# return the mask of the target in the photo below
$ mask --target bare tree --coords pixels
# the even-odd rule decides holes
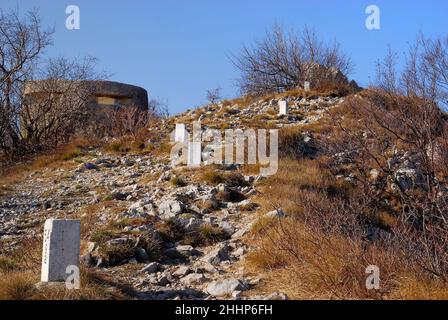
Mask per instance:
[[[300,35],[293,31],[286,33],[278,26],[274,26],[271,31],[267,32],[264,39],[256,42],[253,46],[244,46],[240,54],[231,58],[232,62],[241,72],[239,83],[241,91],[246,94],[263,94],[269,92],[279,92],[303,86],[303,81],[310,81],[315,88],[331,85],[335,86],[348,83],[346,76],[350,73],[352,66],[351,60],[342,51],[339,44],[335,42],[331,45],[325,44],[317,38],[316,33],[306,27]]]
[[[102,119],[98,123],[100,127],[97,134],[101,136],[116,137],[131,136],[134,138],[153,121],[157,121],[161,118],[168,117],[167,103],[155,99],[151,99],[148,104],[148,109],[143,109],[133,105],[129,105],[112,107],[106,107],[102,112]]]
[[[215,104],[221,99],[222,99],[221,94],[221,89],[219,86],[218,88],[207,90],[206,95],[206,97],[209,103],[214,105]]]
[[[30,79],[40,55],[45,48],[52,43],[52,29],[44,30],[41,25],[41,21],[37,11],[29,11],[25,17],[20,17],[17,11],[6,12],[0,11],[0,148],[3,152],[11,153],[13,148],[20,144],[20,137],[18,125],[18,116],[20,109],[22,98],[22,89],[25,82]]]
[[[94,70],[96,59],[89,57],[79,61],[71,61],[65,58],[49,59],[36,74],[37,78],[45,80],[31,81],[25,84],[22,94],[23,98],[18,114],[20,127],[19,135],[27,152],[35,152],[45,149],[50,149],[66,141],[77,132],[88,127],[90,120],[95,120],[89,105],[93,96],[94,84],[100,77]]]
[[[446,102],[446,81],[448,52],[445,40],[429,40],[420,36],[416,43],[411,46],[401,72],[397,67],[398,56],[390,50],[385,59],[378,66],[378,87],[347,99],[342,109],[331,112],[334,122],[335,132],[329,140],[328,151],[333,157],[332,169],[337,175],[341,168],[341,163],[345,168],[350,167],[353,174],[352,178],[356,183],[371,200],[370,209],[372,214],[386,211],[396,216],[399,222],[393,231],[393,239],[402,249],[409,259],[415,261],[427,272],[447,282],[448,264],[448,253],[446,249],[448,245],[448,191],[447,169],[448,157],[447,141],[448,135],[448,120],[445,113],[441,110]],[[372,170],[377,170],[373,179]]]
[[[115,107],[109,107],[104,110],[104,116],[105,118],[102,122],[104,128],[102,131],[105,135],[113,137],[119,137],[127,135],[132,136],[137,135],[139,131],[147,126],[150,118],[150,113],[138,107],[134,106],[128,106],[122,107],[119,106]]]
[[[8,13],[0,12],[0,153],[7,156],[10,160],[24,154],[52,148],[67,141],[75,132],[85,129],[91,118],[91,111],[88,107],[94,86],[87,84],[83,80],[96,80],[107,76],[104,74],[99,74],[94,71],[96,60],[92,58],[79,59],[72,61],[62,58],[50,59],[43,61],[41,56],[46,47],[52,44],[53,29],[44,30],[37,11],[31,11],[21,18],[16,10]]]
[[[398,70],[397,64],[399,57],[391,48],[384,60],[378,63],[377,70],[377,86],[389,93],[414,97],[418,97],[424,100],[437,103],[441,108],[446,110],[448,106],[448,36],[444,38],[430,39],[420,34],[404,56],[405,62],[404,70]]]
[[[151,99],[148,104],[148,108],[150,115],[154,118],[165,118],[169,116],[169,111],[168,102],[167,100],[157,99]]]

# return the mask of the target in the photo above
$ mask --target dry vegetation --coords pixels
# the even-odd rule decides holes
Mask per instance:
[[[38,290],[35,285],[39,282],[41,259],[41,249],[42,243],[41,238],[34,238],[32,239],[24,239],[22,246],[11,253],[5,254],[0,257],[0,300],[86,300],[109,299],[128,299],[132,298],[132,290],[124,285],[117,284],[109,277],[94,270],[82,267],[81,270],[81,280],[82,288],[79,290],[68,290],[60,286],[48,287]]]
[[[253,243],[259,249],[249,255],[246,265],[253,271],[266,273],[264,285],[259,289],[268,292],[280,287],[292,298],[371,299],[448,299],[448,206],[446,201],[448,149],[447,115],[440,109],[446,106],[447,53],[448,39],[428,40],[421,36],[408,54],[403,71],[398,72],[391,54],[380,64],[378,72],[378,87],[351,96],[338,108],[331,110],[323,120],[301,129],[315,132],[321,152],[318,159],[311,161],[303,151],[300,139],[300,129],[289,129],[281,133],[281,150],[285,150],[277,174],[266,181],[258,201],[266,211],[281,207],[288,215],[282,219],[260,218],[253,228]],[[365,284],[366,277],[365,270],[370,264],[380,267],[380,290],[367,290]]]
[[[260,218],[253,228],[253,242],[259,249],[248,256],[246,266],[255,273],[263,272],[266,276],[265,281],[259,290],[268,292],[281,288],[292,298],[297,299],[443,299],[448,298],[448,288],[442,279],[433,276],[421,268],[417,261],[411,261],[401,248],[385,241],[374,241],[367,239],[368,224],[373,224],[385,228],[392,228],[388,220],[365,213],[369,208],[366,199],[359,198],[351,185],[344,181],[337,180],[323,165],[322,161],[283,159],[276,175],[265,182],[261,194],[257,200],[266,211],[281,207],[289,216],[284,219],[276,219]],[[366,275],[365,270],[368,265],[377,265],[381,271],[381,289],[369,291],[365,286]]]
[[[322,89],[329,86],[337,87],[348,82],[345,76],[351,71],[352,65],[350,58],[343,53],[338,43],[327,44],[320,41],[314,31],[305,27],[301,33],[292,32],[286,32],[278,26],[274,27],[268,31],[263,39],[258,41],[252,46],[244,46],[238,56],[233,57],[232,61],[241,73],[239,85],[242,92],[251,95],[262,95],[272,92],[280,93],[291,89],[302,88],[304,81],[312,81],[313,88]]]
[[[446,57],[439,57],[438,43],[423,42],[426,51],[422,58],[425,68],[409,69],[403,74],[402,90],[398,89],[385,72],[381,72],[383,86],[348,96],[344,104],[332,110],[320,122],[280,130],[280,168],[277,174],[259,183],[259,193],[254,200],[262,206],[249,241],[256,249],[247,256],[245,263],[250,272],[265,276],[257,290],[269,293],[281,289],[294,299],[448,299],[448,262],[447,199],[441,196],[448,184],[448,116],[439,109],[440,101],[446,105],[446,90],[441,93],[437,83],[423,92],[417,91],[428,86],[425,77],[443,74],[446,88]],[[155,108],[145,115],[135,108],[111,110],[105,114],[106,122],[100,133],[89,139],[75,136],[71,131],[64,132],[54,140],[26,141],[33,154],[23,163],[1,168],[0,196],[14,191],[13,184],[30,172],[45,168],[75,166],[78,159],[87,156],[92,147],[101,148],[106,154],[151,153],[157,156],[167,155],[172,147],[167,140],[167,126],[159,126],[160,115]],[[82,268],[82,289],[72,292],[52,287],[41,291],[35,289],[41,261],[41,239],[23,239],[23,245],[14,252],[0,256],[0,299],[76,299],[131,298],[131,289],[113,283],[106,275]],[[335,83],[322,80],[318,89],[307,91],[297,87],[304,79],[303,70],[279,83],[271,79],[265,84],[257,75],[278,65],[283,60],[274,54],[285,39],[285,35],[276,30],[261,44],[260,56],[245,48],[245,60],[238,60],[244,72],[242,87],[247,94],[237,99],[223,101],[221,113],[232,115],[256,102],[289,97],[346,96],[354,89],[347,84]],[[107,241],[126,234],[124,226],[140,226],[150,223],[144,219],[122,219],[98,230],[96,212],[107,209],[111,216],[126,209],[119,206],[112,195],[106,195],[101,203],[85,207],[79,214],[84,250],[88,238],[98,244],[100,255],[109,266],[134,256],[136,248],[132,242],[112,245]],[[178,172],[170,181],[173,187],[184,187],[191,178],[212,185],[227,185],[215,195],[217,201],[240,202],[246,197],[234,188],[248,185],[241,173],[250,174],[259,173],[259,165],[244,166],[241,172],[230,172],[219,166],[211,166],[198,170]],[[190,233],[173,220],[153,223],[163,240],[206,247],[229,237],[221,228],[207,224]],[[407,189],[399,186],[393,178],[397,168],[390,165],[390,158],[406,155],[417,159],[422,178],[418,186]],[[320,62],[327,68],[338,67],[349,71],[350,62],[336,47],[323,47],[312,34],[308,33],[308,42],[299,44],[309,49],[326,48]],[[365,270],[368,265],[377,265],[381,272],[381,289],[367,291]],[[160,240],[148,236],[140,238],[140,248],[144,248],[154,262],[161,257]],[[14,140],[18,132],[7,123],[12,119],[10,114],[8,119],[0,119],[0,134]],[[287,55],[297,60],[299,69],[313,61],[292,47],[286,50]],[[250,123],[251,127],[266,127],[266,122],[276,115],[271,109],[266,115],[257,115]],[[279,207],[286,213],[286,218],[265,218],[263,214]],[[302,135],[310,131],[316,139],[315,145],[304,144]],[[36,19],[28,27],[36,38],[42,31]],[[49,141],[57,148],[48,153],[35,155]],[[199,207],[211,211],[216,210],[216,202],[199,203]],[[218,92],[209,92],[209,98],[214,105]],[[241,211],[254,211],[257,207],[251,204]],[[10,145],[4,145],[5,152],[12,156]],[[228,123],[218,123],[221,129],[228,128]],[[335,64],[324,63],[333,56]],[[52,32],[42,34],[48,41]],[[372,179],[372,170],[376,170],[378,176]],[[77,118],[68,123],[75,124],[81,121]],[[34,42],[38,54],[42,48]],[[267,57],[268,65],[259,65]],[[419,70],[426,70],[427,74],[418,74]],[[247,81],[255,73],[254,82]],[[418,84],[416,77],[424,79]],[[193,117],[200,117],[199,110]],[[36,62],[30,56],[30,64]],[[16,22],[17,17],[8,16]]]

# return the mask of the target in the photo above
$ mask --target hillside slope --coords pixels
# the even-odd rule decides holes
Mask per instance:
[[[358,225],[345,220],[360,218],[344,216],[346,205],[362,211],[360,204],[356,207],[350,196],[357,190],[348,166],[345,172],[333,172],[325,163],[327,156],[324,151],[323,138],[332,136],[332,111],[341,109],[346,98],[332,95],[304,95],[301,91],[280,96],[271,96],[260,99],[243,98],[206,106],[166,119],[147,130],[159,133],[161,138],[152,140],[142,148],[133,151],[123,146],[121,141],[113,141],[104,146],[93,146],[87,141],[76,146],[77,151],[60,160],[17,173],[14,178],[6,176],[0,184],[0,274],[0,298],[9,298],[18,284],[26,289],[20,298],[59,298],[68,295],[59,289],[30,287],[38,280],[43,222],[49,218],[80,218],[82,226],[83,289],[69,294],[69,298],[203,299],[208,298],[252,299],[321,298],[420,298],[447,297],[447,285],[416,270],[411,263],[372,240],[375,236],[352,237],[338,231],[331,221],[344,221],[351,232],[356,233]],[[203,128],[280,128],[280,158],[279,173],[267,179],[258,175],[258,166],[238,165],[211,165],[194,169],[170,164],[169,134],[177,123],[189,124],[200,119]],[[365,290],[365,267],[373,264],[381,267],[384,285],[380,291]],[[279,98],[288,100],[290,108],[288,116],[278,116],[277,103]],[[387,228],[375,227],[372,232],[388,233]],[[310,215],[323,215],[319,221],[311,219]],[[395,220],[385,214],[383,219]]]

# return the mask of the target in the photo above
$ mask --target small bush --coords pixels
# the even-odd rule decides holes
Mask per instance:
[[[206,168],[202,175],[202,180],[208,183],[215,185],[219,184],[224,183],[230,187],[247,186],[248,184],[240,173],[222,171],[218,169],[212,168]]]
[[[246,199],[246,196],[242,194],[242,193],[238,191],[233,189],[230,189],[226,191],[221,191],[217,194],[216,198],[221,201],[230,202],[235,203],[240,202]]]
[[[209,224],[205,224],[200,226],[198,230],[191,233],[187,234],[184,240],[184,243],[196,246],[205,246],[212,245],[219,242],[226,240],[229,236],[222,228]]]
[[[92,241],[98,243],[103,243],[114,238],[116,235],[116,233],[108,230],[99,230],[92,235],[91,240]]]
[[[19,267],[18,262],[13,259],[4,256],[0,256],[0,273],[7,272],[11,272],[16,270],[20,268]]]
[[[185,232],[184,228],[175,220],[174,219],[170,219],[165,221],[160,221],[155,224],[155,228],[165,242],[175,242],[183,239]]]
[[[108,149],[114,152],[125,152],[129,151],[129,149],[125,149],[122,142],[111,142],[113,143],[109,144]]]
[[[35,281],[32,275],[28,273],[8,273],[0,276],[0,300],[23,300],[28,299],[35,293],[35,289],[34,285]]]
[[[124,261],[133,257],[135,250],[133,241],[130,238],[126,243],[117,245],[111,245],[104,243],[99,246],[99,253],[100,255],[108,266],[113,266],[118,265]]]
[[[182,187],[187,185],[187,183],[184,177],[180,176],[174,176],[170,181],[172,185],[178,187]]]

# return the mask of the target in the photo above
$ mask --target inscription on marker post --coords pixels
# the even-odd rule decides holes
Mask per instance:
[[[67,276],[66,271],[68,266],[74,266],[79,267],[80,241],[80,220],[51,219],[47,219],[44,226],[42,263],[41,280],[43,282],[52,282],[65,281]]]

